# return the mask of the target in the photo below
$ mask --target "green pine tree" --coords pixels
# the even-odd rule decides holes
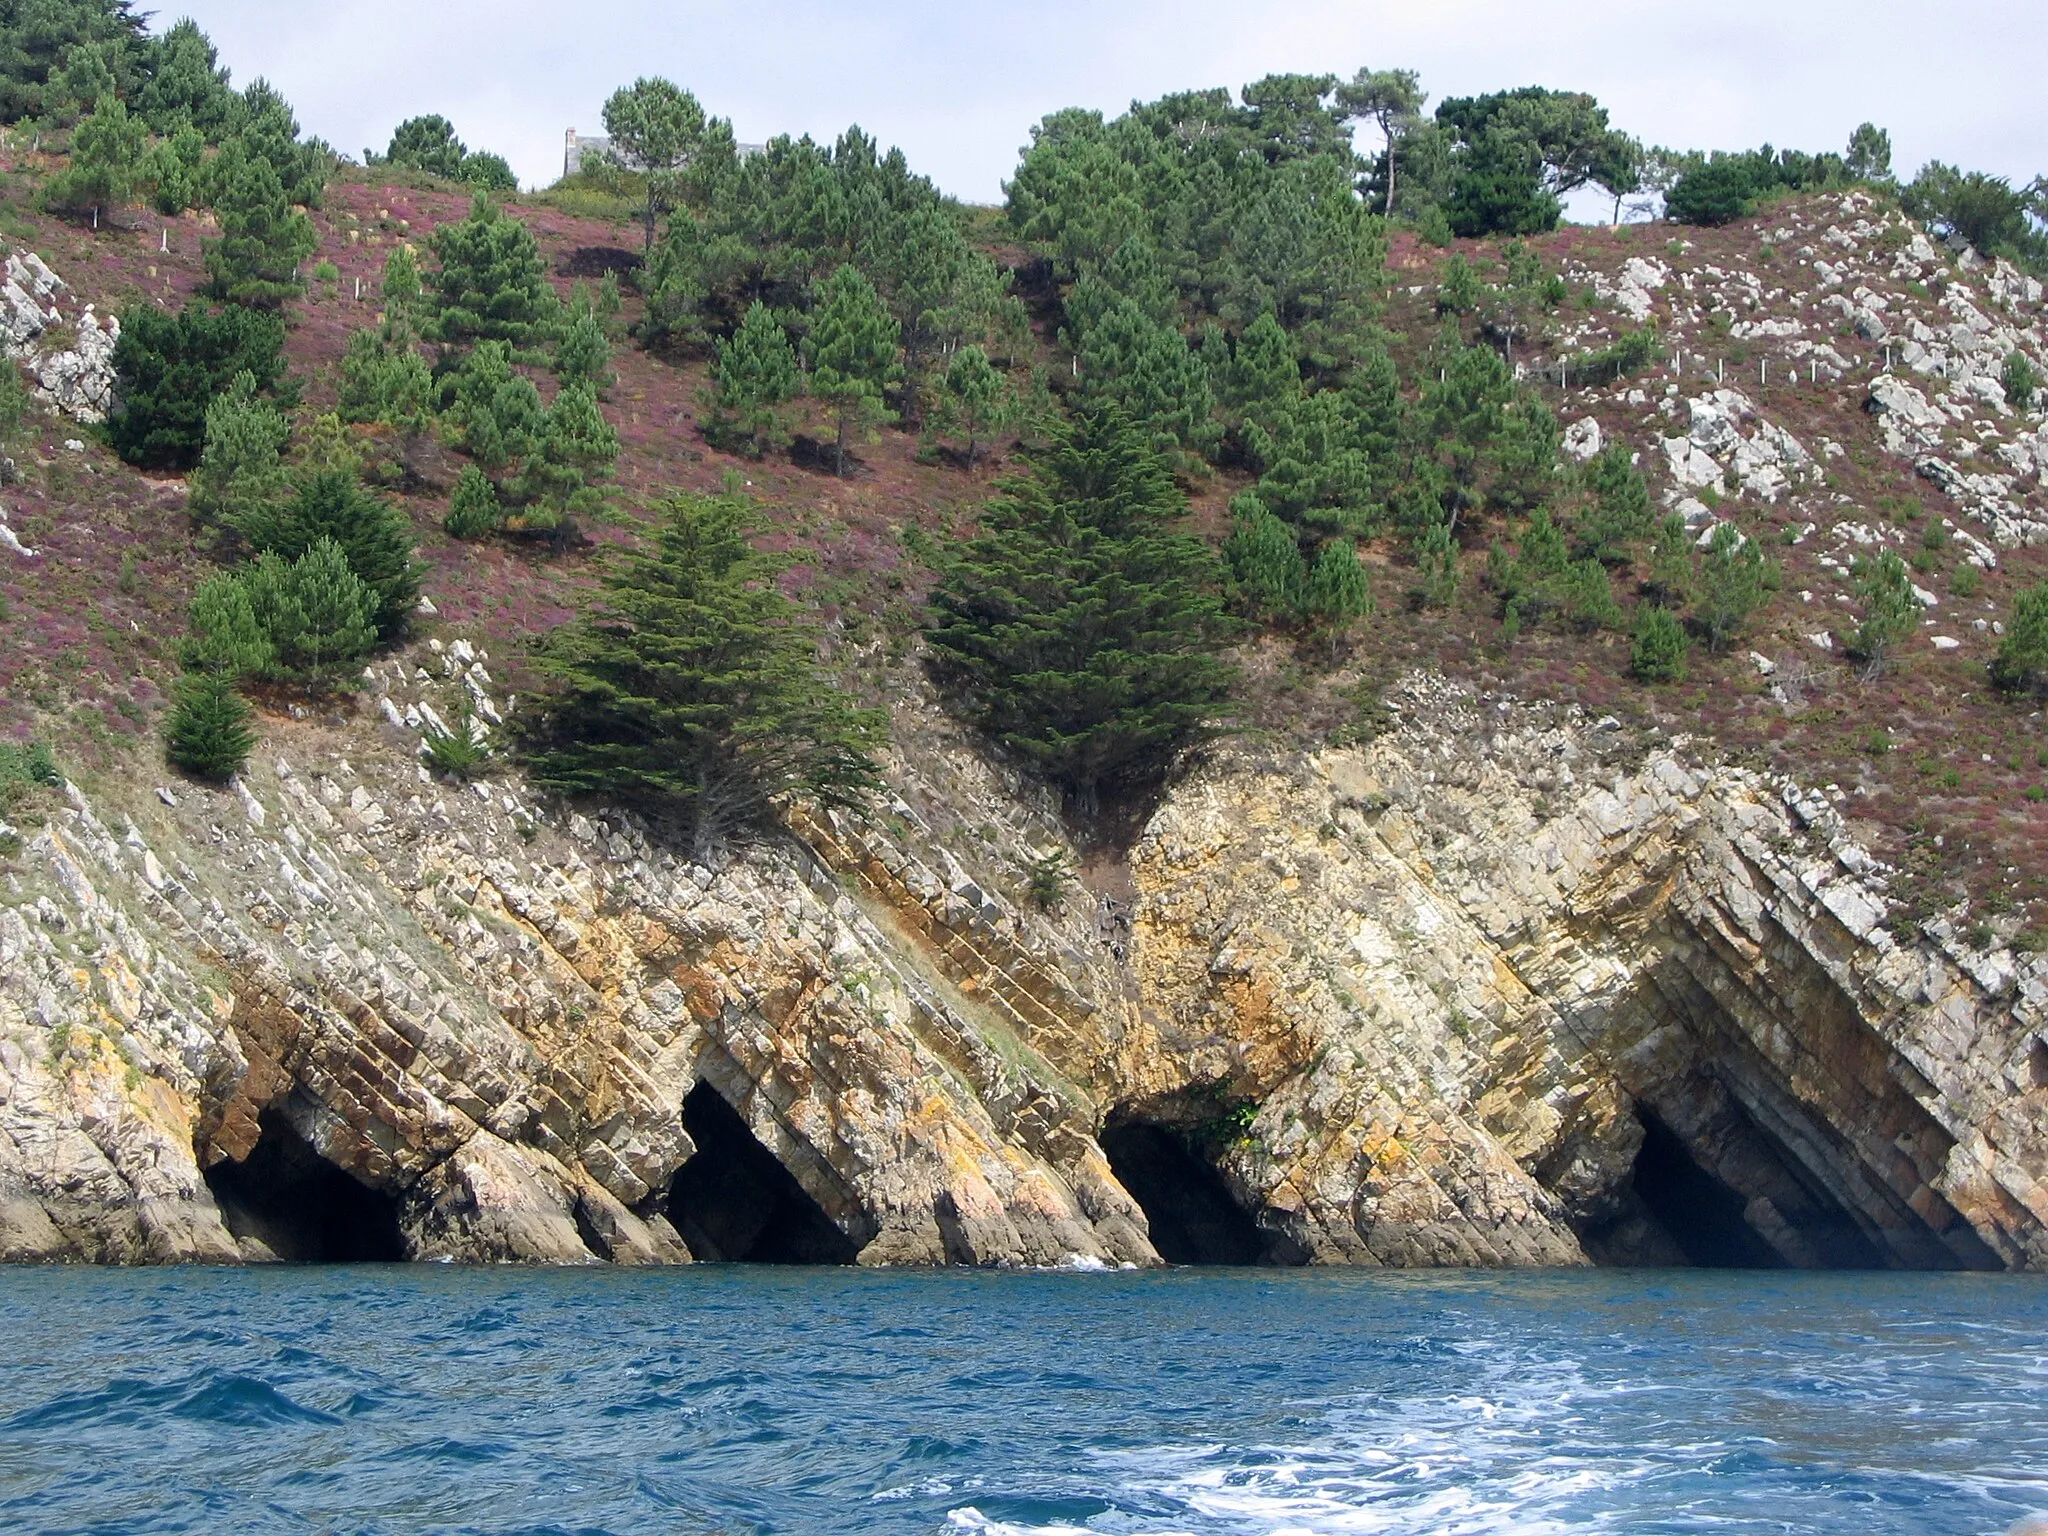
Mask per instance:
[[[1849,648],[1866,663],[1872,677],[1881,671],[1895,647],[1919,628],[1922,608],[1914,594],[1909,567],[1897,554],[1886,550],[1873,560],[1857,559],[1852,573],[1855,595],[1865,611]]]
[[[283,376],[283,323],[275,316],[232,305],[215,312],[195,302],[173,315],[144,302],[124,310],[114,361],[123,407],[107,428],[116,451],[128,463],[151,468],[187,468],[197,463],[205,445],[206,414],[213,399],[245,371],[253,375],[261,391],[276,392]]]
[[[1206,452],[1215,440],[1209,372],[1180,331],[1160,324],[1135,301],[1119,298],[1087,333],[1078,355],[1082,400],[1091,407],[1113,406],[1144,426],[1154,446],[1162,451]]]
[[[1147,432],[1112,407],[1055,426],[985,513],[981,532],[947,555],[925,634],[941,671],[982,730],[1065,789],[1078,812],[1092,817],[1105,801],[1141,792],[1163,779],[1186,750],[1214,734],[1227,710],[1235,671],[1218,653],[1236,631],[1217,598],[1223,575],[1217,556],[1199,541],[1166,531],[1164,524],[1186,510],[1166,463],[1150,445]]]
[[[1610,566],[1626,565],[1633,557],[1636,545],[1651,535],[1657,525],[1647,485],[1625,446],[1613,442],[1589,463],[1584,477],[1594,500],[1577,521],[1577,543],[1580,553]]]
[[[835,472],[843,476],[848,435],[890,418],[885,403],[886,390],[900,376],[899,351],[900,328],[865,275],[849,263],[840,267],[826,283],[819,308],[815,312],[808,344],[811,360],[810,391],[834,410],[836,419]]]
[[[298,267],[319,245],[310,217],[290,204],[272,161],[259,154],[224,149],[220,158],[231,161],[223,191],[215,201],[223,235],[203,246],[212,295],[229,303],[274,310],[303,290]]]
[[[1694,569],[1692,561],[1693,541],[1681,514],[1674,512],[1666,515],[1657,526],[1657,537],[1651,553],[1650,570],[1647,586],[1651,599],[1661,607],[1676,610],[1690,603],[1694,585]]]
[[[257,740],[251,727],[252,711],[237,691],[232,677],[219,673],[201,673],[180,679],[173,692],[172,707],[166,729],[166,756],[173,765],[201,779],[224,783],[241,770]]]
[[[426,335],[446,346],[461,348],[492,340],[506,343],[522,360],[541,361],[538,349],[555,335],[560,306],[546,279],[546,265],[533,234],[524,223],[503,213],[488,195],[479,195],[466,219],[441,226],[430,241],[440,264],[430,277]]]
[[[1776,584],[1776,572],[1753,539],[1745,539],[1731,523],[1721,523],[1714,529],[1696,575],[1694,615],[1711,651],[1722,651],[1766,601]]]
[[[535,385],[514,370],[511,346],[504,341],[485,341],[470,354],[456,378],[455,400],[449,416],[459,431],[462,447],[484,468],[497,472],[532,454],[546,423],[546,413]]]
[[[1221,551],[1234,579],[1238,599],[1247,615],[1257,621],[1290,622],[1302,613],[1309,576],[1295,531],[1273,514],[1255,493],[1245,492],[1232,500],[1233,531]]]
[[[201,585],[189,603],[188,634],[179,642],[178,661],[189,672],[221,673],[231,681],[271,676],[276,668],[276,647],[268,629],[255,610],[245,570],[217,575]]]
[[[70,165],[47,184],[44,198],[51,207],[95,211],[117,209],[131,200],[146,169],[147,127],[141,118],[131,116],[120,98],[110,94],[99,97],[92,114],[79,123],[73,134]]]
[[[1346,537],[1326,542],[1308,576],[1304,609],[1308,618],[1322,634],[1332,660],[1340,654],[1357,623],[1376,611],[1369,576],[1358,560],[1355,543]]]
[[[2006,622],[2006,630],[1991,668],[1994,683],[2006,692],[2032,691],[2048,681],[2048,581],[2043,581],[2018,594]]]
[[[609,478],[620,449],[618,435],[602,415],[594,390],[587,384],[564,385],[546,414],[533,451],[528,457],[519,480],[519,490],[531,503],[506,520],[505,527],[546,536],[559,548],[575,536],[579,519],[602,515],[605,503],[597,483]]]
[[[1456,595],[1460,579],[1459,548],[1446,521],[1438,520],[1427,523],[1416,536],[1413,552],[1417,573],[1417,595],[1425,608],[1444,608],[1450,606]]]
[[[1641,609],[1631,650],[1631,673],[1643,682],[1672,682],[1684,679],[1690,640],[1682,625],[1668,608],[1646,606]]]
[[[331,540],[342,552],[347,566],[375,595],[373,618],[376,638],[391,639],[402,633],[419,596],[422,567],[416,560],[411,525],[405,514],[361,486],[352,475],[342,471],[314,472],[303,479],[294,498],[281,506],[243,513],[234,526],[252,549],[295,561],[324,540]]]
[[[489,479],[477,465],[465,465],[452,492],[450,510],[444,522],[445,531],[452,537],[463,539],[479,538],[497,530],[503,523],[503,512],[496,492]]]
[[[1228,415],[1243,434],[1253,460],[1263,466],[1268,456],[1251,446],[1255,434],[1274,437],[1276,418],[1286,414],[1303,393],[1301,372],[1292,341],[1269,310],[1261,313],[1238,341],[1219,391]]]
[[[601,320],[587,302],[571,309],[556,339],[552,369],[557,379],[566,384],[587,384],[602,395],[612,383],[611,342]]]
[[[380,294],[385,310],[386,326],[403,329],[415,338],[419,331],[425,303],[425,292],[417,259],[409,245],[399,245],[387,258],[381,281]]]
[[[627,557],[607,572],[601,597],[576,624],[550,638],[536,662],[555,685],[528,743],[534,781],[558,793],[623,798],[685,819],[696,858],[707,862],[735,837],[771,819],[778,805],[800,798],[841,805],[860,801],[876,780],[872,757],[886,735],[886,717],[857,707],[820,671],[814,635],[775,584],[781,561],[755,549],[753,512],[742,497],[674,497],[652,550]]]
[[[321,537],[290,561],[267,549],[240,574],[255,619],[273,650],[272,676],[318,685],[330,684],[376,645],[378,594],[356,574],[343,547],[331,537]]]
[[[290,496],[291,489],[283,467],[282,453],[291,433],[283,414],[261,396],[255,376],[245,370],[206,410],[205,446],[199,465],[190,478],[190,511],[195,519],[208,524],[235,522],[245,508],[278,503]]]
[[[981,345],[969,344],[956,351],[948,364],[938,408],[939,425],[965,437],[965,456],[970,469],[975,464],[985,435],[1003,430],[1014,419],[1017,399],[1006,374],[994,367]]]
[[[767,305],[757,301],[751,305],[731,338],[719,345],[710,394],[711,411],[705,423],[707,435],[722,446],[734,447],[758,457],[788,441],[781,408],[795,395],[800,381],[797,359],[781,323]]]

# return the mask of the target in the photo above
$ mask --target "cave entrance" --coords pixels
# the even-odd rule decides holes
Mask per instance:
[[[697,1261],[805,1265],[850,1265],[858,1255],[858,1245],[840,1229],[766,1146],[758,1140],[735,1109],[708,1082],[700,1081],[683,1102],[684,1125],[698,1150],[673,1176],[667,1200],[667,1214]]]
[[[1138,1203],[1147,1217],[1152,1245],[1169,1265],[1248,1266],[1273,1261],[1266,1236],[1236,1201],[1216,1169],[1197,1155],[1182,1134],[1167,1125],[1141,1118],[1113,1119],[1098,1138],[1116,1179]]]
[[[204,1175],[231,1235],[246,1245],[252,1239],[281,1262],[311,1264],[404,1262],[409,1256],[399,1224],[397,1199],[372,1189],[324,1157],[274,1108],[259,1116],[259,1141],[241,1162],[222,1161]]]
[[[1690,1265],[1705,1268],[1783,1268],[1786,1261],[1747,1223],[1744,1198],[1697,1163],[1679,1136],[1651,1111],[1639,1104],[1637,1112],[1645,1138],[1633,1166],[1633,1191]]]

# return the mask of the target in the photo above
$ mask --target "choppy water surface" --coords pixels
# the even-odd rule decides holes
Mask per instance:
[[[649,1274],[360,1268],[257,1272],[0,1271],[0,1531],[40,1533],[484,1533],[911,1532],[1328,1533],[1829,1533],[1994,1536],[2022,1512],[2048,1509],[2048,1282],[2019,1278],[1691,1274],[910,1274],[710,1268]]]

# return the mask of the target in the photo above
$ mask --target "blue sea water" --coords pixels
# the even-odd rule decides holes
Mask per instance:
[[[1213,1533],[1501,1536],[1564,1532],[1996,1535],[2023,1513],[2048,1509],[2048,1281],[2019,1277],[1596,1272],[1528,1274],[1342,1272],[908,1273],[708,1267],[656,1273],[380,1267],[252,1271],[0,1270],[0,1531],[11,1533],[321,1533],[562,1533]]]

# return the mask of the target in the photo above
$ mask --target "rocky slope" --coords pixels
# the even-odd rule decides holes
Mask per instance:
[[[375,722],[295,723],[230,793],[173,785],[64,792],[0,892],[0,1256],[116,1262],[341,1257],[640,1263],[769,1256],[882,1264],[1153,1263],[1158,1255],[1398,1265],[1680,1261],[2008,1267],[2048,1265],[2048,966],[1941,940],[1902,945],[1884,928],[1884,872],[1846,840],[1831,801],[1702,762],[1690,748],[1418,676],[1396,693],[1400,724],[1367,748],[1220,757],[1159,808],[1133,853],[1128,903],[1072,899],[1048,915],[1025,900],[1025,861],[1061,838],[1044,804],[981,759],[904,680],[889,805],[870,823],[810,821],[720,872],[693,866],[631,818],[550,812],[508,777],[467,786],[431,782],[412,760],[416,724],[468,689],[492,703],[487,659],[463,643],[374,668]]]

